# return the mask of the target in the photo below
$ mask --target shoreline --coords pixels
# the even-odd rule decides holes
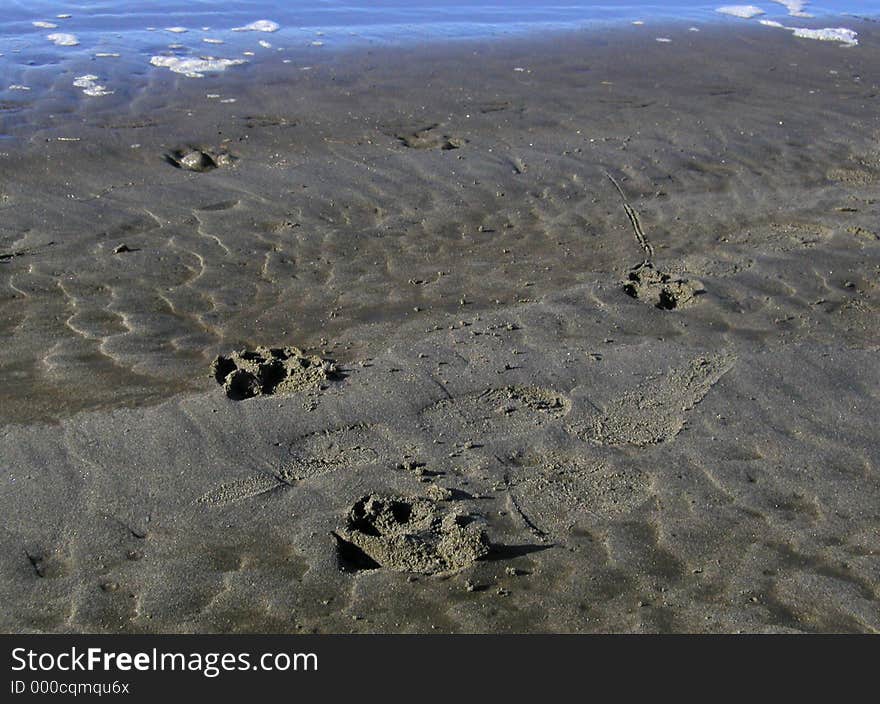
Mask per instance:
[[[152,100],[151,93],[190,88],[193,96],[204,86],[212,86],[206,92],[224,92],[225,82],[235,87],[252,80],[262,80],[264,71],[294,79],[294,69],[319,65],[355,64],[376,55],[413,57],[487,51],[515,54],[517,47],[543,47],[592,39],[600,46],[611,46],[616,42],[628,43],[644,39],[665,40],[670,33],[687,40],[687,33],[708,32],[721,41],[752,32],[770,37],[792,27],[761,27],[758,22],[716,13],[711,20],[677,19],[663,18],[640,24],[629,20],[620,20],[608,25],[595,26],[524,29],[518,33],[457,39],[445,37],[411,41],[314,47],[308,44],[267,50],[244,57],[244,63],[216,73],[209,71],[200,79],[185,78],[165,69],[151,68],[147,56],[101,59],[84,55],[70,62],[63,74],[73,81],[79,74],[96,75],[95,82],[110,91],[108,95],[86,98],[75,84],[65,86],[59,75],[52,80],[46,94],[29,90],[5,91],[7,99],[0,102],[0,136],[18,139],[37,130],[50,129],[59,115],[70,114],[72,124],[91,115],[123,111],[131,101]],[[858,25],[870,28],[880,17],[830,14],[805,18],[788,17],[804,28]],[[187,54],[166,50],[162,56],[188,58]],[[226,58],[242,59],[242,55],[226,56],[221,45],[216,52]],[[784,12],[765,16],[785,18]],[[35,101],[45,100],[47,105],[37,105]],[[47,67],[34,67],[37,74]],[[204,55],[214,48],[206,45]],[[60,130],[66,126],[55,122]],[[18,135],[16,125],[23,128]]]

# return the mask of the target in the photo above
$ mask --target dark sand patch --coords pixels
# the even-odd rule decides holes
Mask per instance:
[[[42,549],[35,549],[33,550],[25,550],[25,555],[33,570],[35,575],[41,579],[56,579],[66,576],[70,571],[70,560],[61,549],[48,550]]]

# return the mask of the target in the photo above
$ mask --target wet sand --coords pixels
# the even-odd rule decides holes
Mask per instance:
[[[7,111],[4,142],[0,162],[0,363],[2,367],[0,627],[3,631],[176,632],[877,631],[880,533],[878,308],[880,151],[877,118],[880,33],[873,23],[851,23],[862,43],[853,49],[755,28],[643,28],[603,35],[576,33],[541,41],[311,55],[310,64],[271,62],[196,81],[161,74],[121,112],[90,100],[62,117]],[[219,91],[234,104],[204,97]]]

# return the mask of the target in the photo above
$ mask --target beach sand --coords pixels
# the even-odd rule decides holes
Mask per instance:
[[[857,22],[861,45],[848,48],[751,27],[655,28],[440,47],[311,54],[311,66],[267,62],[198,81],[163,73],[120,114],[87,100],[63,114],[8,126],[24,143],[5,141],[0,159],[0,421],[0,630],[16,632],[876,632],[880,627],[880,355],[880,242],[878,85],[880,34],[873,23]],[[204,97],[221,90],[234,104]]]

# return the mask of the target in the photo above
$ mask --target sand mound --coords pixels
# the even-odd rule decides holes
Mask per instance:
[[[437,502],[426,498],[409,498],[371,494],[356,502],[349,513],[346,527],[337,534],[340,562],[355,569],[383,567],[397,571],[431,574],[460,569],[473,563],[489,552],[489,543],[485,534],[468,516],[441,511]]]
[[[205,148],[189,146],[177,149],[165,155],[166,161],[177,168],[197,172],[205,172],[232,165],[234,157],[222,148]]]
[[[675,277],[670,274],[659,272],[649,263],[630,271],[626,280],[623,285],[624,292],[631,297],[650,304],[660,309],[669,310],[683,307],[694,302],[697,296],[704,292],[704,288],[700,282]]]
[[[223,385],[228,397],[237,400],[268,394],[293,392],[316,387],[335,376],[336,368],[333,362],[320,357],[307,355],[295,347],[274,348],[258,347],[253,351],[245,350],[234,352],[228,357],[218,356],[211,365],[211,372],[217,382]]]
[[[413,132],[402,132],[394,134],[397,138],[405,147],[415,149],[429,149],[452,150],[460,148],[468,141],[462,138],[448,135],[438,131],[439,123]]]

